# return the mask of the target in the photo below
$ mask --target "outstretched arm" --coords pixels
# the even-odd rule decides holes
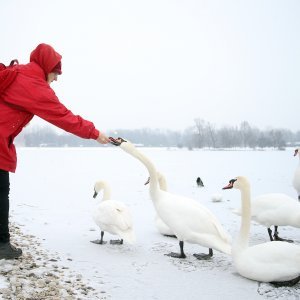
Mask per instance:
[[[110,142],[110,140],[105,134],[101,133],[100,133],[97,139],[97,143],[98,142],[102,144],[106,144]]]

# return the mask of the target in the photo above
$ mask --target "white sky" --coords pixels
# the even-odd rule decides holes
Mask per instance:
[[[1,15],[0,22],[1,34],[0,61],[8,64],[12,58],[18,58],[21,63],[27,63],[31,51],[41,42],[50,43],[63,57],[63,74],[53,87],[62,102],[75,113],[93,121],[100,130],[123,128],[127,129],[147,127],[154,128],[168,128],[178,130],[194,125],[194,118],[201,118],[218,126],[229,125],[238,125],[244,120],[262,129],[270,127],[300,130],[300,0],[233,0],[229,1],[219,0],[148,0],[96,0],[76,1],[0,0]]]

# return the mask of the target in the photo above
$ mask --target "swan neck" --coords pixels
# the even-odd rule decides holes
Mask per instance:
[[[250,186],[249,188],[248,186],[241,190],[241,192],[242,210],[240,231],[237,243],[238,248],[244,248],[248,247],[249,235],[250,231],[251,213],[251,201]]]
[[[157,171],[154,165],[147,157],[137,150],[135,149],[134,153],[133,154],[136,158],[142,162],[147,169],[149,173],[150,177],[150,193],[158,190],[158,178]]]
[[[161,190],[166,191],[168,190],[167,185],[167,183],[165,177],[161,176],[159,179],[159,186]]]
[[[111,191],[109,187],[107,186],[106,185],[103,189],[103,199],[101,200],[105,201],[111,199]]]

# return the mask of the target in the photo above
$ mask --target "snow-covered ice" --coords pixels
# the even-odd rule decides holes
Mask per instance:
[[[65,293],[65,296],[50,296],[43,299],[67,299],[66,292],[73,293],[70,299],[168,299],[235,299],[239,298],[258,299],[299,299],[300,284],[290,287],[275,288],[269,284],[252,281],[240,276],[235,270],[230,256],[216,251],[211,260],[199,261],[191,254],[208,251],[197,245],[185,244],[186,259],[180,260],[163,255],[172,251],[178,252],[179,248],[177,239],[162,236],[157,232],[154,221],[155,213],[148,191],[149,187],[143,185],[148,177],[147,171],[142,164],[118,148],[102,147],[96,148],[18,148],[19,165],[16,173],[11,175],[11,220],[13,224],[13,242],[22,247],[24,254],[23,258],[12,262],[0,261],[0,290],[3,298],[11,285],[12,271],[17,268],[14,274],[18,274],[33,264],[34,273],[42,288],[45,278],[41,275],[50,273],[55,276],[56,293]],[[184,149],[140,148],[155,164],[158,170],[166,176],[169,191],[191,197],[205,205],[216,215],[226,230],[235,238],[239,229],[240,218],[231,212],[240,206],[240,193],[236,190],[222,191],[222,187],[231,179],[238,175],[247,176],[252,184],[252,196],[272,192],[283,192],[296,199],[296,193],[292,186],[292,176],[298,162],[293,156],[293,148],[282,151],[191,151]],[[131,209],[137,240],[135,245],[96,245],[89,241],[100,238],[100,232],[92,219],[92,210],[102,198],[92,199],[94,182],[101,179],[106,180],[112,188],[112,198],[123,202]],[[265,227],[252,223],[250,243],[256,244],[268,241],[268,235]],[[279,227],[280,236],[294,240],[296,244],[300,244],[299,229],[288,227]],[[33,293],[28,277],[21,283],[27,294]],[[205,187],[198,189],[195,179],[200,175],[205,183]],[[212,194],[219,194],[222,198],[222,202],[211,202]],[[113,237],[107,233],[103,237],[107,241]],[[44,290],[48,287],[50,280],[45,285]]]

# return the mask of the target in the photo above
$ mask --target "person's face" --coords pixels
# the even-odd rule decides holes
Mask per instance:
[[[56,73],[49,73],[47,77],[47,81],[49,85],[54,81],[57,81],[57,78],[58,74]]]

